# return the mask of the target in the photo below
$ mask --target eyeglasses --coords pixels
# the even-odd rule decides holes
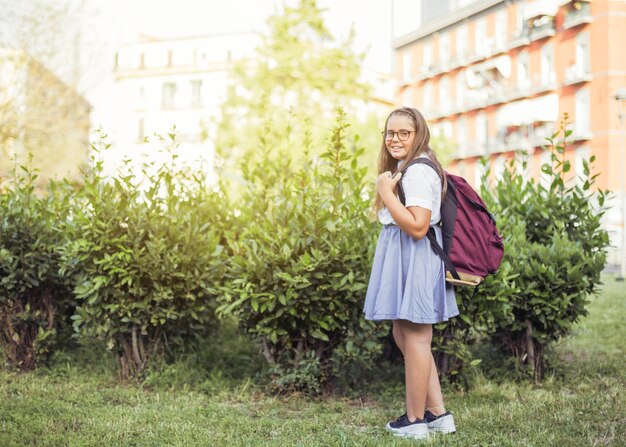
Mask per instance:
[[[388,130],[381,133],[384,135],[385,140],[393,140],[395,134],[396,135],[397,133],[398,139],[401,141],[407,141],[411,133],[416,132],[414,131],[404,130],[394,131]]]

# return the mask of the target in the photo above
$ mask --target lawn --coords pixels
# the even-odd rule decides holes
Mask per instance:
[[[407,446],[417,442],[398,439],[386,433],[383,425],[404,411],[402,382],[372,384],[371,391],[353,398],[331,397],[313,399],[302,396],[279,398],[266,395],[250,374],[236,374],[237,357],[246,364],[249,371],[254,370],[254,357],[243,347],[220,361],[215,355],[209,364],[184,359],[150,374],[142,385],[121,385],[115,379],[110,358],[96,354],[65,354],[57,356],[50,367],[26,375],[0,371],[0,446],[370,446]],[[555,347],[555,355],[543,384],[517,383],[505,376],[499,377],[489,371],[477,371],[467,392],[449,386],[444,389],[447,407],[454,412],[458,432],[453,435],[434,437],[422,444],[446,446],[626,446],[626,409],[624,405],[626,318],[626,285],[606,275],[602,295],[591,300],[589,316],[577,325],[572,336]]]

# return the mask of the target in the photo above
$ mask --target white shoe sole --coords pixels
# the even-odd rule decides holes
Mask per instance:
[[[431,433],[444,433],[442,434],[452,433],[456,431],[454,420],[451,414],[436,420],[432,422],[428,423],[428,431]]]
[[[417,424],[397,429],[390,426],[390,422],[384,427],[395,436],[416,439],[425,439],[429,437],[429,429],[427,424]]]

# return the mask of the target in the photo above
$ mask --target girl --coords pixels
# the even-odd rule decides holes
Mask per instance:
[[[453,288],[446,285],[444,263],[432,249],[429,241],[425,236],[430,226],[434,228],[441,245],[440,210],[441,200],[446,188],[443,170],[429,146],[430,133],[422,114],[414,108],[403,107],[393,111],[387,118],[378,163],[379,176],[376,181],[377,195],[373,206],[383,226],[377,244],[364,307],[365,318],[371,320],[393,320],[393,334],[395,342],[404,356],[405,366],[406,412],[385,427],[395,435],[416,438],[427,438],[429,432],[455,432],[453,415],[445,410],[437,371],[431,351],[432,325],[459,314]],[[427,157],[437,164],[439,172],[424,164],[413,164],[402,176],[402,165],[417,157]],[[396,184],[401,180],[406,199],[404,207],[395,193]]]

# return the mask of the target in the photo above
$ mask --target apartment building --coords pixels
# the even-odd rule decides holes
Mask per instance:
[[[540,179],[542,164],[549,159],[549,154],[541,148],[557,129],[565,113],[569,116],[571,133],[565,156],[572,162],[573,174],[582,173],[582,159],[593,155],[597,158],[595,169],[599,174],[597,186],[615,191],[618,195],[607,217],[607,226],[615,245],[619,245],[623,225],[620,195],[623,172],[621,153],[624,135],[619,116],[623,102],[613,99],[619,88],[626,86],[626,2],[606,0],[582,1],[531,0],[507,1],[488,0],[466,1],[442,1],[447,6],[433,14],[429,2],[422,2],[422,14],[414,30],[394,39],[396,76],[398,80],[396,99],[398,104],[414,105],[424,112],[434,134],[441,134],[454,143],[456,151],[448,169],[467,178],[470,183],[478,184],[482,173],[481,157],[487,156],[495,178],[505,169],[505,164],[518,150],[528,154],[528,175]]]
[[[114,72],[119,106],[118,110],[119,116],[114,144],[118,159],[110,161],[115,164],[128,157],[138,173],[146,154],[151,162],[161,163],[168,155],[158,150],[170,143],[161,141],[154,135],[160,135],[166,138],[172,127],[176,125],[177,161],[183,165],[202,163],[207,174],[213,171],[214,149],[212,142],[222,103],[226,96],[229,78],[234,62],[253,57],[255,47],[261,40],[257,33],[247,32],[206,36],[198,36],[166,39],[143,35],[137,41],[120,48],[116,55]]]

